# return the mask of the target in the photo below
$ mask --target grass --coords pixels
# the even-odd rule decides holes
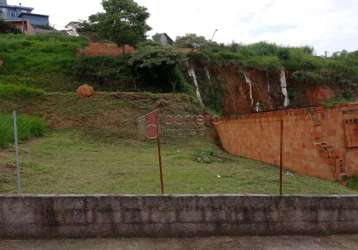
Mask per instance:
[[[0,67],[0,81],[15,84],[23,83],[28,85],[50,89],[63,89],[71,79],[72,68],[76,60],[77,49],[84,47],[89,42],[83,38],[74,38],[57,35],[38,35],[32,36],[8,34],[0,34],[0,52],[1,58],[4,62],[4,65]]]
[[[40,118],[20,115],[17,117],[18,137],[20,141],[24,141],[29,139],[33,137],[39,137],[43,136],[46,128],[46,123]],[[4,148],[8,146],[14,141],[13,119],[12,115],[6,114],[0,114],[0,148]]]
[[[27,193],[108,193],[157,194],[160,190],[155,142],[139,141],[115,137],[110,141],[104,141],[80,130],[57,130],[52,132],[46,137],[22,145],[21,152],[23,190]],[[183,193],[256,193],[277,194],[279,181],[277,168],[260,162],[231,156],[225,153],[213,144],[202,138],[194,138],[190,139],[186,138],[177,141],[170,140],[164,141],[162,145],[166,192],[170,194]],[[356,192],[339,184],[314,178],[295,175],[284,175],[284,192],[290,194],[350,194]],[[0,154],[2,160],[0,164],[0,193],[15,193],[14,154],[11,150],[2,150]],[[95,131],[98,137],[102,131]]]
[[[358,191],[358,177],[355,177],[351,178],[348,180],[348,185],[346,185],[350,188]]]
[[[42,96],[46,93],[43,90],[29,87],[20,85],[16,85],[2,84],[0,82],[0,98],[7,99],[15,99],[17,98],[28,99]]]

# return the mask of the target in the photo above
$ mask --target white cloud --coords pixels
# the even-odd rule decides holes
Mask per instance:
[[[332,52],[343,49],[352,50],[358,50],[358,14],[358,1],[354,0],[242,0],[148,0],[137,0],[139,4],[146,6],[152,15],[148,22],[154,30],[150,33],[161,32],[166,32],[173,37],[187,33],[196,33],[210,38],[215,29],[219,30],[215,38],[218,42],[230,43],[232,41],[246,43],[258,42],[263,40],[280,44],[293,46],[304,45],[314,46],[318,53],[322,54],[326,51]],[[61,28],[71,20],[85,19],[88,15],[101,11],[101,0],[63,0],[59,1],[43,0],[21,0],[22,4],[35,7],[35,12],[50,14],[51,21],[57,28]],[[16,5],[17,1],[8,0],[12,4]]]

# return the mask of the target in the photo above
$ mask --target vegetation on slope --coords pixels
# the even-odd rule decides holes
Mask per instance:
[[[17,119],[18,135],[19,140],[22,141],[27,140],[33,137],[39,137],[43,136],[46,129],[46,125],[43,119],[36,117],[26,116],[22,115],[18,115]],[[0,113],[0,148],[4,148],[13,143],[14,141],[13,119],[12,115],[8,114],[4,114]]]
[[[3,84],[0,83],[0,98],[5,99],[19,99],[17,98],[25,99],[29,99],[39,97],[44,95],[45,93],[42,89],[38,89],[25,86],[21,85],[17,85]]]
[[[44,35],[28,36],[21,34],[17,35],[13,34],[0,34],[0,58],[5,62],[0,68],[0,82],[11,84],[25,84],[30,86],[41,87],[45,89],[68,89],[73,80],[72,73],[73,67],[76,62],[77,49],[84,47],[89,42],[84,38],[77,38],[67,37],[60,35]]]

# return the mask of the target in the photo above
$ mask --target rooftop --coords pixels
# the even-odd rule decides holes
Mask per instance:
[[[32,10],[35,9],[31,7],[27,7],[18,5],[6,5],[0,4],[0,8],[10,8],[21,9]]]

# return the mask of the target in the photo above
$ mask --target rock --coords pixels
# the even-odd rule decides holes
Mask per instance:
[[[95,93],[94,88],[87,84],[83,84],[85,85],[81,85],[77,90],[77,95],[81,97],[90,97],[94,95]]]

